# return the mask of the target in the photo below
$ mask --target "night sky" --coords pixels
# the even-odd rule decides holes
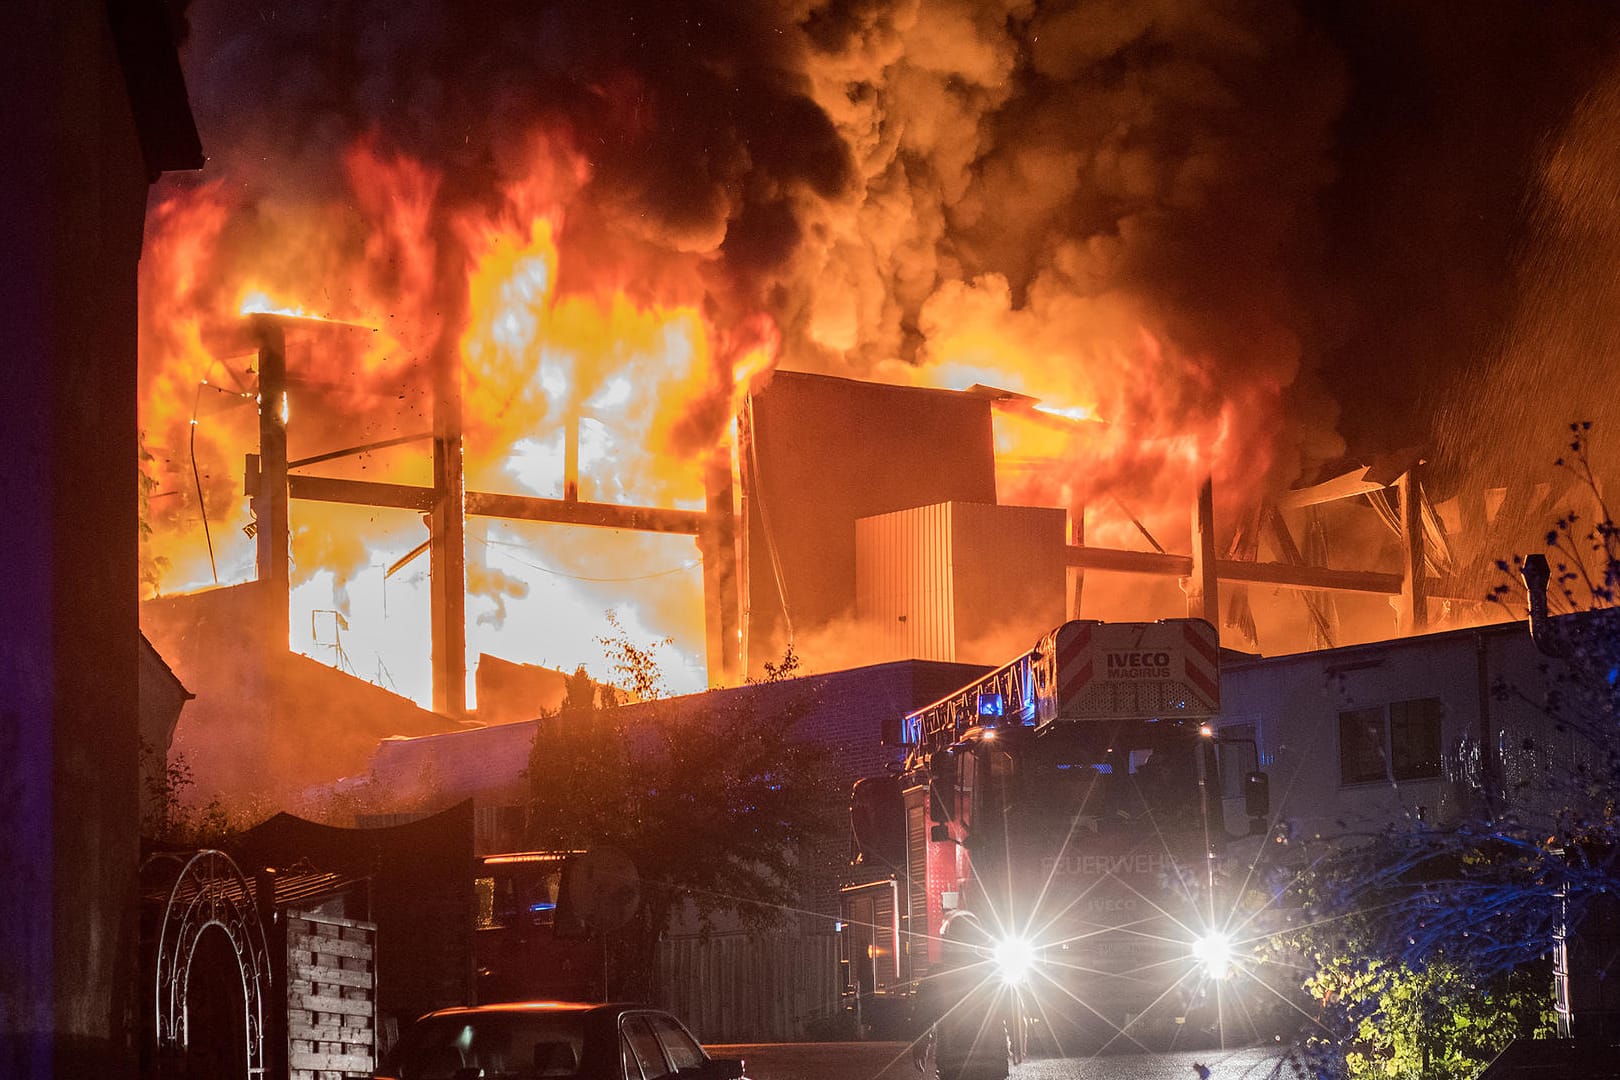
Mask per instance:
[[[444,170],[456,197],[477,200],[510,173],[514,131],[550,132],[586,158],[592,173],[569,219],[576,240],[641,267],[655,251],[689,267],[717,324],[763,308],[784,328],[784,365],[875,378],[894,360],[926,365],[939,349],[942,290],[971,310],[990,274],[1006,288],[994,317],[1009,335],[1065,334],[1098,356],[1110,346],[1094,328],[1119,306],[1189,356],[1216,389],[1176,405],[1199,415],[1234,384],[1280,385],[1277,406],[1256,423],[1284,429],[1283,482],[1409,445],[1447,445],[1442,426],[1479,422],[1459,401],[1525,322],[1521,275],[1545,233],[1543,173],[1584,96],[1617,70],[1620,6],[1597,2],[1412,3],[1352,0],[1031,4],[821,0],[743,5],[686,0],[576,4],[299,4],[254,0],[193,0],[184,60],[212,174],[280,194],[333,187],[344,145],[369,136]]]

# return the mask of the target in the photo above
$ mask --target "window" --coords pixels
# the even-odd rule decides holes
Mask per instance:
[[[1380,707],[1341,713],[1339,717],[1341,784],[1353,784],[1380,781],[1387,779],[1384,709]]]
[[[669,1075],[672,1071],[664,1059],[658,1040],[645,1017],[633,1016],[623,1021],[623,1030],[643,1077],[652,1080]]]
[[[705,1054],[689,1034],[670,1017],[655,1016],[650,1019],[654,1030],[670,1062],[677,1071],[692,1068],[701,1068],[705,1061]]]
[[[641,1072],[627,1035],[622,1030],[620,1036],[621,1071],[625,1080],[642,1080]]]
[[[1345,785],[1387,781],[1403,781],[1439,777],[1441,773],[1441,703],[1430,697],[1340,713],[1339,724],[1341,783]]]

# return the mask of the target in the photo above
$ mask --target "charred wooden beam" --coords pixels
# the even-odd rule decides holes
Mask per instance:
[[[1067,619],[1081,619],[1085,572],[1083,567],[1071,566],[1068,578]],[[1084,548],[1085,540],[1085,504],[1078,504],[1070,508],[1068,519],[1070,528],[1069,544],[1074,548]]]
[[[1397,574],[1275,563],[1231,561],[1222,560],[1217,563],[1217,571],[1222,579],[1255,584],[1267,584],[1279,587],[1328,592],[1352,592],[1379,595],[1397,595],[1401,587],[1401,576]]]
[[[1218,585],[1218,564],[1215,554],[1212,479],[1206,476],[1199,487],[1194,506],[1190,571],[1185,582],[1188,617],[1204,619],[1219,630],[1220,620]]]
[[[1227,581],[1326,592],[1343,592],[1390,596],[1399,596],[1403,586],[1402,574],[1277,563],[1219,559],[1213,562],[1217,578]],[[1066,563],[1071,567],[1095,571],[1181,577],[1189,577],[1194,569],[1191,556],[1070,545],[1066,550]],[[1451,580],[1431,577],[1426,582],[1427,595],[1460,598],[1472,597],[1462,584]]]
[[[1425,535],[1422,514],[1421,484],[1415,464],[1396,481],[1399,494],[1402,562],[1402,584],[1399,609],[1400,629],[1402,634],[1422,634],[1427,628],[1427,591],[1428,581],[1425,563]]]
[[[462,239],[449,224],[447,214],[438,217],[433,230],[435,243],[434,298],[440,319],[428,358],[432,393],[432,465],[433,499],[428,516],[429,531],[431,652],[434,711],[457,718],[466,715],[466,500],[463,434],[462,363],[460,340],[468,315],[467,277],[469,257]]]
[[[1381,490],[1389,485],[1370,477],[1372,466],[1364,467],[1312,486],[1288,491],[1277,500],[1277,506],[1281,509],[1296,509],[1344,499]]]
[[[433,508],[434,492],[431,487],[302,475],[291,475],[288,480],[290,498],[300,500],[337,503],[409,510],[421,513],[429,512]]]
[[[467,492],[467,513],[471,515],[506,518],[538,522],[690,535],[696,536],[705,529],[706,514],[701,511],[595,503],[477,492]]]
[[[729,455],[717,454],[704,469],[707,513],[704,529],[697,535],[703,570],[707,672],[710,685],[732,685],[737,681],[739,662],[738,578],[737,569],[736,528],[733,512],[734,492]]]
[[[1084,570],[1185,577],[1191,573],[1192,561],[1189,556],[1075,545],[1069,545],[1067,549],[1066,561],[1068,566]]]
[[[337,450],[288,462],[288,469],[294,469],[373,451],[416,442],[427,441],[433,437],[432,433],[424,432],[369,443]]]
[[[1295,540],[1284,516],[1274,505],[1267,505],[1262,511],[1262,517],[1279,554],[1287,565],[1306,566],[1306,561]],[[1304,600],[1316,630],[1321,646],[1328,648],[1335,647],[1335,610],[1331,597],[1307,595]]]
[[[565,501],[577,502],[579,497],[579,447],[581,423],[581,413],[577,404],[570,403],[565,411],[564,420],[564,482],[563,491]]]

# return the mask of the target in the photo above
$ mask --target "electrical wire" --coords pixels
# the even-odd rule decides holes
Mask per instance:
[[[792,646],[794,638],[793,625],[788,603],[784,572],[763,493],[757,481],[759,470],[757,451],[757,441],[754,437],[753,397],[749,395],[745,400],[745,405],[748,430],[748,452],[753,474],[756,479],[754,487],[753,498],[759,509],[764,537],[781,605],[788,646]],[[743,527],[748,527],[745,521]]]
[[[214,584],[219,584],[215,554],[195,450],[195,439],[199,422],[201,390],[206,386],[220,393],[230,394],[230,392],[213,386],[208,380],[215,368],[222,362],[216,357],[211,362],[203,377],[197,385],[189,427],[188,451],[201,520],[206,542]],[[234,396],[245,399],[250,394],[238,381],[238,389]],[[234,379],[234,372],[226,365],[225,370]]]
[[[195,451],[195,437],[197,432],[201,390],[208,384],[206,377],[198,383],[194,398],[194,405],[189,428],[189,456],[203,529],[207,546],[214,583],[219,584],[214,548],[212,542],[205,501]]]

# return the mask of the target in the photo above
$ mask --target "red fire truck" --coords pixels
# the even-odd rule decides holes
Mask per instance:
[[[941,955],[941,934],[952,920],[968,918],[982,927],[984,977],[1002,980],[1017,1017],[1008,1026],[1015,1055],[1026,1031],[1062,1053],[1107,1044],[1156,1046],[1183,1042],[1221,1022],[1222,990],[1246,917],[1234,912],[1220,865],[1234,837],[1263,832],[1270,799],[1253,740],[1220,740],[1211,725],[1219,709],[1219,646],[1215,629],[1200,619],[1143,623],[1068,622],[1042,638],[1033,650],[901,721],[890,737],[907,751],[897,771],[857,781],[851,801],[857,866],[871,873],[841,893],[846,995],[864,1030],[898,1034]]]

